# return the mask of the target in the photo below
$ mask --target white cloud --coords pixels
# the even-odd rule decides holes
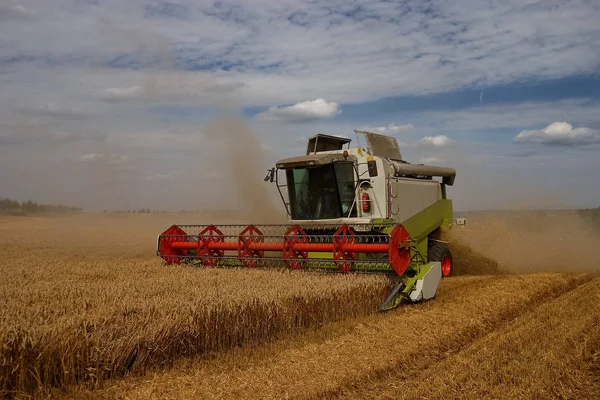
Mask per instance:
[[[375,127],[368,127],[361,129],[366,131],[384,134],[397,134],[407,132],[413,129],[415,127],[410,123],[400,125],[396,125],[392,122],[389,126]]]
[[[32,18],[3,20],[0,29],[0,60],[11,60],[8,75],[28,76],[25,66],[87,69],[85,76],[69,80],[67,90],[87,96],[86,76],[102,71],[97,66],[110,66],[107,71],[133,75],[135,79],[124,82],[124,86],[136,86],[150,75],[149,71],[188,70],[190,76],[209,75],[211,79],[226,78],[233,81],[218,90],[243,88],[245,104],[255,106],[296,103],[308,98],[334,98],[341,103],[353,103],[390,96],[435,93],[467,87],[510,83],[530,79],[548,79],[595,72],[600,61],[600,11],[590,3],[573,1],[526,4],[519,0],[510,0],[501,4],[485,2],[444,2],[435,0],[425,6],[374,0],[357,5],[338,0],[328,4],[263,0],[256,7],[239,1],[225,2],[219,8],[210,3],[179,3],[176,16],[166,9],[154,8],[139,0],[125,2],[109,1],[83,8],[74,0],[39,1],[26,2]],[[4,9],[23,15],[23,7],[12,1]],[[112,85],[94,89],[120,88]]]
[[[428,157],[424,158],[421,158],[419,162],[423,164],[433,165],[437,164],[441,164],[445,163],[445,160],[435,157]]]
[[[438,147],[436,148],[447,147],[453,143],[451,139],[444,135],[440,135],[436,136],[427,136],[419,140],[417,143],[418,146],[429,147]]]
[[[87,154],[80,155],[79,158],[80,161],[94,161],[102,158],[103,157],[102,154],[96,153],[85,153]]]
[[[555,122],[540,130],[523,130],[515,137],[515,141],[519,143],[532,143],[554,145],[582,145],[594,143],[600,143],[600,130],[596,130],[584,127],[575,128],[570,124],[566,122]]]
[[[270,108],[267,112],[257,114],[257,118],[261,120],[276,120],[294,122],[303,122],[329,118],[333,117],[341,112],[339,103],[329,102],[321,98],[311,101],[306,101],[285,107],[279,107],[275,106]]]

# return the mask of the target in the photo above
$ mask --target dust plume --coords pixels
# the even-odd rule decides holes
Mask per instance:
[[[218,119],[209,124],[204,131],[209,139],[211,154],[219,161],[218,170],[225,176],[221,178],[232,186],[230,193],[226,193],[226,197],[235,198],[242,212],[242,218],[254,223],[285,223],[285,214],[282,210],[284,205],[274,205],[272,193],[273,187],[265,183],[263,179],[267,169],[262,145],[243,118],[235,116],[226,116]]]
[[[455,245],[464,250],[467,246],[473,252],[477,252],[498,263],[499,269],[504,272],[522,273],[541,272],[565,272],[600,271],[600,254],[597,250],[600,246],[600,234],[593,228],[596,216],[586,216],[574,211],[505,211],[503,212],[485,212],[468,218],[468,226],[463,228],[456,227],[450,236]],[[465,262],[470,264],[468,269],[476,269],[485,264],[487,260],[470,260],[468,250]],[[454,256],[460,261],[463,253]]]
[[[483,254],[472,249],[468,244],[461,240],[452,240],[451,235],[448,235],[443,238],[450,241],[449,248],[453,256],[454,270],[454,275],[494,275],[500,273],[500,266],[497,261]]]

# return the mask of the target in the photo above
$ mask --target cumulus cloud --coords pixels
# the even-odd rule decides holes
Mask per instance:
[[[600,130],[596,130],[584,127],[575,128],[570,124],[566,122],[555,122],[540,130],[522,130],[515,138],[515,142],[520,143],[530,143],[568,146],[583,145],[595,143],[600,143]]]
[[[83,154],[78,157],[80,161],[94,161],[99,159],[102,158],[102,154],[96,153],[85,153],[87,154]]]
[[[315,100],[301,102],[290,106],[284,107],[273,106],[265,112],[257,114],[257,118],[261,120],[275,120],[293,122],[305,122],[329,118],[333,117],[341,113],[340,104],[333,102],[329,102],[324,99],[320,98]]]
[[[420,159],[420,163],[425,164],[431,164],[429,165],[437,164],[441,164],[445,163],[445,160],[435,157],[425,157],[427,158],[422,158]]]
[[[417,142],[417,146],[428,147],[434,147],[438,148],[450,146],[454,142],[445,135],[439,135],[437,136],[428,136],[424,137]]]
[[[400,125],[396,125],[392,123],[387,126],[377,127],[367,127],[362,129],[366,131],[384,134],[397,134],[407,132],[413,129],[415,127],[410,123]]]

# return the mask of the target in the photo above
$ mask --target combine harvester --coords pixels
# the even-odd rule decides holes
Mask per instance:
[[[398,283],[379,311],[391,310],[404,301],[417,302],[435,297],[441,278],[452,276],[453,260],[446,243],[439,240],[440,233],[451,228],[453,220],[452,201],[447,198],[446,187],[454,184],[456,169],[409,163],[403,160],[396,138],[368,132],[356,131],[359,147],[349,148],[350,139],[319,134],[309,138],[306,155],[281,160],[270,170],[264,181],[275,182],[288,213],[289,225],[174,225],[158,236],[157,254],[168,264],[193,263],[209,267],[285,267],[295,270],[321,270],[345,273],[376,273],[393,275]],[[359,134],[365,137],[367,148],[360,147]]]

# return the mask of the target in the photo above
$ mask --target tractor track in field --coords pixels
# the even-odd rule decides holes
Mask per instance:
[[[301,399],[349,397],[390,380],[398,381],[415,379],[437,363],[441,363],[483,338],[510,325],[516,318],[533,312],[539,306],[570,292],[593,279],[591,275],[534,274],[518,276],[466,277],[450,284],[451,280],[442,285],[436,301],[406,307],[388,314],[359,318],[340,323],[327,334],[321,332],[288,339],[260,348],[243,350],[236,354],[225,355],[220,359],[191,362],[165,372],[158,372],[149,376],[113,383],[98,391],[90,392],[85,389],[69,393],[66,398],[120,398],[137,399],[158,398],[165,399],[188,398],[200,395],[212,398],[297,398]]]
[[[378,369],[351,381],[340,382],[335,388],[306,396],[298,396],[297,399],[328,398],[393,398],[404,395],[401,390],[394,390],[394,397],[388,392],[385,396],[381,394],[383,388],[392,386],[400,386],[404,383],[408,386],[415,383],[421,383],[426,376],[428,371],[444,363],[448,364],[451,359],[458,358],[471,350],[475,345],[484,342],[494,336],[502,337],[509,334],[510,328],[527,317],[534,319],[538,312],[546,306],[564,299],[589,286],[599,286],[600,279],[588,275],[586,278],[575,282],[564,291],[558,292],[541,293],[526,304],[524,308],[508,310],[504,313],[498,315],[498,319],[494,321],[483,329],[474,328],[467,331],[447,346],[441,345],[432,347],[427,351],[408,361],[400,361],[385,368]],[[593,351],[600,352],[600,331],[594,338]],[[418,396],[407,398],[425,398],[428,393],[422,393]],[[591,360],[584,360],[590,364]]]
[[[520,306],[508,309],[491,318],[485,326],[468,326],[463,332],[450,334],[448,338],[440,337],[437,345],[427,348],[422,352],[412,355],[407,354],[406,357],[388,366],[375,369],[364,375],[341,381],[333,388],[306,396],[298,396],[297,399],[329,398],[346,398],[347,394],[365,386],[370,386],[387,379],[404,380],[414,378],[414,376],[428,369],[432,364],[439,363],[458,353],[471,344],[509,325],[517,318],[523,315],[533,313],[539,306],[569,293],[592,280],[593,276],[587,276],[582,279],[571,281],[563,291],[545,291],[537,294]]]
[[[449,278],[442,279],[435,298],[425,302],[439,301],[440,297],[444,301],[449,301],[464,295],[463,290],[467,290],[474,288],[481,287],[481,284],[487,282],[509,280],[510,276],[506,275],[488,276],[490,275],[478,276],[472,276],[463,275],[460,278],[465,280],[454,282]],[[447,290],[451,288],[451,291]]]
[[[465,398],[600,398],[600,371],[598,364],[600,357],[600,278],[596,278],[539,304],[505,324],[468,344],[458,351],[439,357],[407,379],[402,374],[394,373],[384,380],[370,382],[358,388],[346,388],[333,398],[379,399],[384,398],[446,398],[454,396]],[[544,335],[539,335],[541,328],[545,329]],[[587,312],[578,314],[582,309]]]

